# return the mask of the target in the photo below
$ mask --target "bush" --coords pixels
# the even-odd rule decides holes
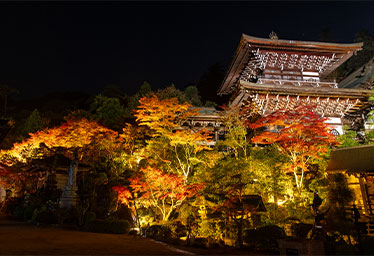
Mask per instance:
[[[107,220],[94,220],[92,221],[87,221],[84,226],[84,230],[87,231],[101,233],[126,234],[129,232],[131,227],[129,222],[126,220],[109,221]]]
[[[152,238],[158,241],[170,242],[173,238],[171,229],[167,226],[163,225],[153,225],[146,230],[146,237]]]
[[[23,220],[24,218],[24,208],[20,206],[17,206],[13,208],[12,214],[13,218],[17,220]]]
[[[297,238],[306,239],[308,234],[313,228],[313,224],[299,223],[294,223],[290,225],[292,226],[291,227],[292,235]]]
[[[77,215],[74,207],[70,208],[62,207],[64,208],[58,207],[54,212],[56,216],[58,224],[62,225],[65,224],[74,225],[78,224]]]
[[[96,213],[91,211],[87,211],[84,218],[84,225],[86,225],[86,223],[91,222],[95,220],[96,220]]]
[[[283,229],[275,225],[269,225],[271,226],[266,226],[256,229],[249,229],[244,231],[244,234],[243,239],[250,247],[258,249],[264,249],[272,251],[278,250],[278,244],[277,240],[286,237],[286,235]]]
[[[372,237],[366,237],[362,239],[361,243],[361,247],[362,251],[359,253],[366,255],[374,255],[374,238]]]
[[[33,215],[33,213],[35,209],[35,207],[31,206],[26,206],[23,211],[23,220],[28,221],[29,219],[30,221]]]
[[[193,239],[192,244],[194,247],[201,248],[207,248],[209,247],[209,243],[208,238],[202,237],[198,237]]]
[[[58,220],[56,214],[52,213],[54,212],[46,211],[43,211],[39,212],[36,218],[36,220],[38,223],[49,224],[57,224]]]

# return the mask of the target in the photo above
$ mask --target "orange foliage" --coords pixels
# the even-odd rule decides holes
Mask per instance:
[[[311,160],[320,158],[320,154],[325,154],[328,150],[329,146],[337,145],[338,143],[334,136],[331,134],[329,126],[324,122],[327,118],[322,118],[313,111],[313,106],[304,106],[291,110],[280,110],[261,118],[256,123],[248,124],[250,128],[255,129],[262,128],[273,129],[273,131],[269,130],[262,132],[253,138],[251,142],[262,144],[269,144],[276,143],[283,154],[287,155],[291,162],[287,165],[286,170],[294,174],[297,187],[301,189],[304,173],[306,171],[308,171],[308,166]]]
[[[135,112],[136,121],[141,125],[145,125],[155,131],[154,136],[158,136],[161,134],[165,134],[166,131],[170,132],[179,127],[182,123],[190,117],[198,114],[197,110],[192,110],[190,104],[186,103],[180,104],[177,98],[166,99],[164,100],[159,100],[157,96],[153,95],[152,97],[144,97],[139,100],[140,104]]]
[[[92,143],[94,141],[101,141],[110,137],[116,137],[117,133],[94,122],[86,119],[79,120],[70,120],[59,127],[51,128],[40,131],[34,133],[30,133],[30,138],[20,143],[15,143],[12,149],[8,150],[1,150],[0,155],[3,163],[7,165],[12,165],[16,162],[25,162],[31,158],[36,158],[40,157],[44,154],[43,149],[48,149],[61,147],[66,149],[81,148]]]
[[[177,98],[160,100],[154,95],[151,97],[144,97],[139,100],[140,104],[135,113],[137,120],[140,125],[149,127],[153,132],[152,136],[162,138],[162,140],[156,142],[148,141],[148,146],[149,152],[153,150],[152,146],[156,145],[156,152],[152,155],[157,155],[158,159],[161,163],[167,163],[169,172],[176,172],[183,174],[186,181],[190,174],[193,166],[200,161],[196,154],[204,150],[210,150],[208,145],[211,139],[208,131],[203,129],[198,130],[186,129],[181,129],[181,125],[190,117],[198,115],[198,109],[192,109],[190,104],[187,103],[179,104]]]
[[[38,173],[16,171],[12,169],[8,168],[2,166],[1,168],[0,166],[0,185],[2,185],[7,189],[15,189],[15,191],[21,191],[25,193],[32,193],[36,192],[37,189],[40,184],[39,179],[40,181],[40,174]]]
[[[126,188],[122,186],[115,186],[111,188],[117,193],[117,197],[118,199],[122,204],[129,205],[129,201],[132,197],[132,195],[130,191]]]
[[[140,194],[139,202],[146,207],[155,207],[161,212],[162,220],[166,221],[170,216],[171,212],[180,205],[186,199],[198,195],[198,193],[204,186],[204,184],[185,184],[183,176],[174,174],[168,174],[158,169],[150,167],[140,169],[142,175],[138,175],[135,179],[130,179],[130,186],[134,192]]]

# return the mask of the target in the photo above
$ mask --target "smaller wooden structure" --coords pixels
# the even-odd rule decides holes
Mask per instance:
[[[48,180],[56,182],[57,189],[62,190],[62,194],[60,200],[60,206],[69,208],[77,204],[78,200],[78,196],[76,193],[77,190],[76,177],[78,170],[78,165],[77,161],[72,159],[68,158],[62,154],[55,154],[55,155],[41,159],[34,159],[31,163],[31,167],[29,167],[28,171],[38,172],[41,173],[38,184],[38,188],[41,188],[46,182]],[[89,170],[89,166],[83,164],[79,164],[79,170],[80,172]]]
[[[190,128],[195,131],[202,129],[205,129],[212,133],[213,136],[212,141],[208,146],[213,146],[219,139],[224,133],[224,128],[223,123],[221,119],[221,115],[219,111],[212,107],[203,107],[199,108],[194,108],[198,110],[198,115],[191,117],[182,124],[182,128]]]
[[[374,227],[370,227],[374,220],[374,145],[364,145],[353,147],[335,149],[331,152],[330,159],[326,171],[330,173],[339,172],[346,174],[346,178],[350,189],[352,189],[355,195],[355,199],[354,203],[358,208],[360,215],[360,222],[366,222],[368,225],[368,235],[374,235]],[[351,211],[352,205],[347,206],[347,210]]]
[[[55,154],[55,155],[40,159],[36,159],[32,160],[30,165],[27,171],[32,172],[41,172],[44,178],[41,185],[50,176],[54,176],[53,179],[55,179],[57,183],[57,189],[63,189],[67,185],[68,181],[68,171],[70,167],[72,160],[62,154]],[[90,168],[87,165],[79,164],[79,172],[86,171]]]

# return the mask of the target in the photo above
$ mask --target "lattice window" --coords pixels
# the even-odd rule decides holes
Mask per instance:
[[[340,134],[338,130],[334,129],[333,128],[330,132],[331,134],[335,136],[339,136]]]

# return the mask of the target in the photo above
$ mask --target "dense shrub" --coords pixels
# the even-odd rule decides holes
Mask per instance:
[[[47,211],[43,211],[39,212],[36,218],[36,222],[46,224],[57,224],[58,222],[57,216],[53,212]]]
[[[93,221],[96,219],[96,214],[95,212],[87,211],[85,215],[84,221],[84,225],[87,225],[85,224]]]
[[[146,230],[146,237],[152,238],[159,241],[165,241],[163,242],[171,241],[173,238],[173,233],[169,227],[165,225],[153,225]]]
[[[87,221],[84,226],[84,230],[92,232],[103,233],[126,234],[127,234],[131,228],[130,223],[126,220],[118,220],[114,221],[104,220],[94,220],[92,221]]]
[[[77,219],[74,207],[70,208],[60,208],[60,207],[56,209],[55,210],[54,212],[57,218],[57,222],[62,225],[63,224],[67,224],[74,225],[77,223]]]
[[[199,248],[207,248],[209,247],[209,243],[208,238],[202,237],[197,237],[192,240],[192,246]]]
[[[26,221],[31,219],[33,215],[33,213],[36,208],[30,205],[26,206],[23,210],[23,220],[27,220]]]
[[[275,225],[269,225],[271,226],[266,226],[256,229],[249,229],[244,231],[244,235],[243,239],[248,245],[249,246],[253,248],[260,249],[266,248],[267,250],[274,251],[278,250],[278,244],[277,240],[286,237],[286,235],[283,229]]]
[[[12,211],[12,217],[17,220],[23,220],[24,218],[24,208],[20,206],[17,206],[13,208]]]
[[[361,244],[361,249],[360,253],[366,255],[374,255],[374,238],[372,237],[366,237],[362,239]]]
[[[299,223],[293,223],[291,226],[292,235],[297,238],[299,238],[303,239],[307,238],[308,233],[313,229],[313,224]]]

